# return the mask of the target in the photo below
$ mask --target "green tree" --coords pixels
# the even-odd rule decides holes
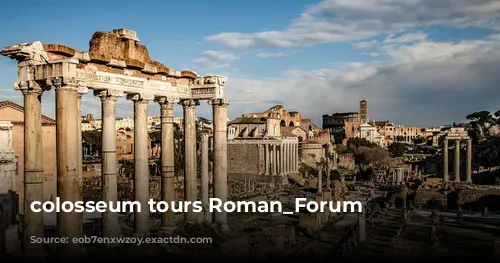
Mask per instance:
[[[406,145],[402,143],[397,142],[393,142],[395,143],[390,144],[388,148],[390,154],[394,157],[400,157],[404,155],[407,151],[408,149]]]
[[[102,136],[100,131],[94,130],[88,130],[82,132],[82,147],[86,148],[89,155],[90,154],[99,154],[101,150],[102,146]]]
[[[355,138],[349,138],[347,142],[347,146],[350,147],[354,147],[356,148],[361,146],[368,147],[374,147],[377,145],[363,138],[353,137]]]
[[[472,129],[469,133],[474,140],[477,141],[482,141],[488,138],[489,134],[488,129],[491,124],[495,122],[495,120],[492,114],[488,111],[479,111],[470,114],[466,116],[466,119],[470,122]],[[497,115],[498,111],[494,113]]]
[[[154,131],[150,133],[150,137],[152,141],[161,141],[161,131]]]
[[[414,144],[422,144],[427,142],[425,141],[427,141],[425,137],[421,136],[416,137],[413,141]]]
[[[355,163],[363,167],[363,166],[372,165],[377,167],[388,163],[390,158],[388,151],[377,146],[373,147],[361,146],[356,148],[354,155]]]

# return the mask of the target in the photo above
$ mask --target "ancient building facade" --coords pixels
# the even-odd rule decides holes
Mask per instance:
[[[182,104],[184,119],[184,185],[185,193],[184,200],[192,202],[197,200],[198,194],[196,140],[196,108],[202,100],[207,100],[213,111],[214,130],[212,135],[214,163],[213,197],[225,202],[227,198],[227,110],[229,102],[224,96],[224,88],[227,78],[219,75],[200,76],[193,72],[172,70],[161,63],[151,59],[146,46],[140,44],[136,32],[126,29],[118,29],[111,32],[97,32],[91,37],[89,51],[80,51],[61,44],[43,44],[39,41],[9,46],[0,51],[0,55],[18,60],[18,80],[13,87],[24,95],[24,174],[24,204],[42,200],[44,195],[43,179],[44,165],[51,157],[46,157],[43,148],[50,144],[50,136],[44,136],[41,110],[43,93],[54,90],[56,103],[56,128],[57,140],[55,144],[57,155],[57,193],[61,202],[82,202],[82,173],[81,97],[90,90],[101,99],[102,119],[102,151],[103,199],[106,203],[117,202],[116,107],[117,99],[125,96],[134,106],[134,197],[141,205],[142,212],[134,211],[134,236],[145,236],[149,234],[149,209],[149,175],[147,114],[149,103],[155,101],[161,110],[162,152],[161,160],[162,166],[161,201],[174,202],[174,137],[173,108],[175,104]],[[44,257],[44,245],[30,242],[30,236],[44,237],[44,214],[25,209],[23,225],[23,248],[27,255]],[[83,213],[58,213],[57,218],[57,231],[58,237],[83,237]],[[121,235],[117,214],[107,210],[103,215],[103,237],[117,237]],[[64,258],[78,257],[82,252],[82,243],[58,244],[58,253]],[[171,234],[176,225],[174,212],[170,210],[162,214],[160,231]],[[228,231],[227,212],[214,212],[212,222],[223,231]],[[184,221],[191,222],[198,221],[198,215],[191,207],[185,214]],[[202,187],[206,192],[208,187]]]
[[[13,127],[12,122],[8,121],[0,121],[0,195],[6,194],[10,191],[14,191],[15,187],[15,181],[18,177],[17,168],[18,163],[18,159],[16,155],[12,146],[13,138]]]
[[[344,139],[354,138],[359,128],[359,125],[363,123],[368,121],[368,102],[365,100],[361,100],[359,103],[359,107],[357,112],[349,112],[328,114],[324,114],[322,117],[323,122],[322,127],[330,132],[332,139],[333,143],[339,144],[346,140]]]
[[[245,180],[247,177],[257,181],[265,182],[286,183],[288,173],[298,173],[299,155],[299,140],[297,135],[301,135],[306,132],[301,128],[297,127],[301,131],[287,128],[286,132],[282,133],[281,128],[282,115],[278,112],[271,111],[267,117],[263,117],[251,115],[245,115],[230,122],[228,130],[228,175],[232,178],[238,180]]]
[[[12,125],[12,148],[18,160],[18,164],[17,171],[18,175],[14,181],[14,190],[19,194],[20,198],[19,202],[21,211],[23,211],[24,183],[24,171],[25,167],[24,146],[24,139],[25,125],[24,120],[25,108],[22,106],[10,101],[0,102],[0,121],[9,121]],[[48,200],[56,196],[56,180],[57,176],[56,161],[56,121],[44,115],[41,115],[41,137],[43,138],[42,147],[44,156],[43,169],[43,196],[41,200]]]
[[[276,105],[263,112],[243,114],[242,117],[250,117],[254,118],[259,117],[266,117],[272,112],[279,112],[281,115],[281,119],[278,124],[282,127],[294,127],[292,126],[302,127],[306,132],[311,131],[318,133],[321,129],[309,119],[304,119],[301,113],[297,111],[292,111],[288,112],[285,110],[283,105]]]
[[[386,143],[384,139],[384,136],[379,133],[378,129],[375,125],[368,123],[365,122],[359,126],[359,129],[355,136],[356,137],[364,139],[381,147],[385,147]]]

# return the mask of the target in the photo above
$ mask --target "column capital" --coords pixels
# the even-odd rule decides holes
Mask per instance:
[[[80,81],[74,78],[70,77],[54,77],[56,78],[52,78],[46,79],[46,83],[48,86],[52,86],[58,89],[62,88],[67,89],[71,89],[77,91],[79,86],[80,86]]]
[[[175,104],[179,103],[180,99],[175,97],[170,97],[160,96],[162,97],[156,96],[158,97],[155,97],[154,101],[158,102],[160,105],[169,104]]]
[[[210,134],[207,133],[203,133],[201,136],[202,141],[207,142],[209,141]]]
[[[77,90],[78,98],[79,99],[81,99],[83,95],[88,93],[88,88],[86,84],[87,83],[81,82],[80,83],[79,81]]]
[[[216,99],[212,99],[208,100],[208,104],[213,106],[214,107],[224,107],[229,105],[229,99],[222,99],[218,98]]]
[[[143,93],[136,93],[134,94],[127,94],[127,99],[136,102],[144,102],[148,103],[150,101],[154,99],[154,95],[153,94]]]
[[[94,96],[97,96],[101,98],[101,100],[108,99],[108,98],[117,100],[116,99],[119,97],[125,96],[124,95],[124,93],[118,90],[114,89],[105,89],[101,90],[94,90]]]
[[[42,91],[48,90],[45,85],[40,85],[40,83],[36,81],[26,81],[22,82],[15,82],[14,85],[14,90],[21,91],[24,95],[28,94],[33,93],[40,95],[44,92]]]
[[[189,99],[183,99],[185,100],[181,100],[180,103],[184,107],[195,107],[200,105],[199,100]]]

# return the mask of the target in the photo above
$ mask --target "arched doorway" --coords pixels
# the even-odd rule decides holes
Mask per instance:
[[[286,127],[286,123],[285,120],[281,120],[280,124],[282,127]]]
[[[293,121],[292,120],[289,124],[289,126],[295,126]]]

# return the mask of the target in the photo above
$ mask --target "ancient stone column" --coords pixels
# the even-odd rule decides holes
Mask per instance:
[[[365,212],[365,207],[363,204],[362,209],[363,210],[358,213],[358,230],[359,240],[360,242],[364,242],[366,239],[366,221],[365,217],[366,211]]]
[[[277,159],[278,161],[277,154],[276,144],[273,144],[272,147],[272,160],[273,164],[272,169],[273,169],[272,174],[275,175],[277,174]]]
[[[88,92],[88,88],[84,86],[79,86],[77,96],[77,101],[78,121],[78,140],[80,143],[78,144],[79,160],[78,167],[79,165],[79,173],[80,187],[83,192],[83,157],[82,142],[81,117],[82,113],[81,108],[81,102],[82,96]]]
[[[289,145],[291,144],[287,143],[285,145],[285,152],[284,150],[285,155],[284,160],[285,174],[288,174],[290,172],[289,157],[290,157],[289,152],[290,152],[289,149]]]
[[[208,165],[209,159],[209,152],[208,148],[209,134],[202,134],[202,153],[201,176],[201,192],[204,215],[203,221],[210,222],[211,220],[209,210],[208,212],[209,206],[209,178],[208,174],[209,164]],[[245,189],[246,187],[246,177],[245,179]]]
[[[460,140],[455,140],[455,155],[454,166],[455,182],[460,182]]]
[[[269,144],[265,144],[265,175],[269,175],[270,171],[269,172],[270,159],[269,157],[270,153]]]
[[[472,183],[472,140],[470,139],[467,140],[467,144],[466,169],[466,182],[468,183]]]
[[[79,171],[79,145],[78,127],[79,119],[77,106],[78,98],[78,84],[69,79],[63,78],[57,78],[51,81],[56,90],[56,134],[57,140],[56,144],[57,156],[57,194],[60,199],[61,204],[66,201],[74,203],[83,200]],[[83,213],[78,212],[63,212],[57,213],[57,231],[59,237],[67,237],[71,240],[76,237],[83,237]],[[62,258],[76,258],[80,256],[82,252],[82,244],[70,242],[65,244],[61,243],[58,244],[58,252]]]
[[[208,102],[213,108],[213,138],[214,174],[214,197],[220,199],[224,203],[226,202],[228,197],[227,174],[227,107],[229,104],[229,100],[225,99],[213,99]],[[214,215],[214,222],[219,226],[222,231],[228,231],[227,220],[227,212],[216,212]]]
[[[448,182],[449,180],[449,175],[448,170],[449,172],[448,161],[449,161],[448,154],[448,140],[446,139],[444,139],[443,144],[443,180],[444,182]]]
[[[196,139],[196,124],[195,109],[200,103],[196,100],[183,100],[182,102],[184,113],[184,152],[184,185],[185,201],[190,201],[192,202],[197,201],[197,172]],[[190,206],[188,210],[185,214],[185,221],[190,222],[196,222],[198,218],[198,214],[192,211],[194,210]]]
[[[142,94],[130,94],[126,97],[134,102],[134,188],[135,200],[141,203],[141,211],[134,211],[134,236],[144,236],[149,234],[149,207],[148,203],[149,199],[149,167],[148,146],[149,142],[147,124],[148,102],[154,98],[150,95]]]
[[[284,164],[284,148],[285,148],[283,143],[282,143],[279,148],[280,157],[279,168],[280,175],[284,175],[285,174],[284,167],[285,167]]]
[[[326,174],[327,178],[326,182],[327,184],[326,188],[329,190],[331,190],[331,174],[330,163],[328,155],[328,152],[325,148],[326,152],[326,156],[325,159],[326,165],[325,163],[326,169]]]
[[[175,167],[174,144],[174,105],[180,101],[174,98],[164,98],[166,97],[158,99],[161,109],[161,185],[161,200],[170,204],[171,202],[176,200],[175,191]],[[162,213],[160,231],[165,234],[170,234],[176,229],[175,214],[170,208],[166,212]]]
[[[321,166],[320,166],[318,170],[318,192],[322,192],[322,187],[323,185],[322,180],[323,170]]]
[[[101,169],[102,185],[102,198],[104,202],[116,204],[118,200],[117,171],[116,138],[116,104],[117,98],[122,95],[119,92],[111,90],[95,90],[95,95],[99,96],[101,100],[101,106],[102,130],[101,135],[102,151],[101,155],[102,159]],[[121,235],[121,230],[117,214],[107,209],[102,215],[102,225],[103,237],[117,237]]]
[[[287,157],[288,161],[287,161],[288,163],[288,170],[289,174],[291,172],[295,172],[293,171],[292,156],[292,145],[294,144],[290,143],[288,145],[288,150],[287,148],[288,155],[287,153],[288,159]]]
[[[333,169],[338,169],[338,162],[337,164],[338,159],[337,161],[338,156],[337,152],[334,151],[333,154]]]
[[[35,82],[23,82],[19,84],[18,89],[22,91],[24,96],[24,203],[23,239],[24,253],[27,257],[40,258],[44,256],[44,243],[31,243],[30,236],[40,237],[44,237],[44,221],[43,212],[36,213],[31,210],[30,206],[33,201],[43,201],[43,151],[42,142],[43,138],[42,131],[41,106],[41,100],[43,89]]]
[[[298,171],[299,159],[298,144],[294,144],[295,146],[294,152],[295,156],[295,160],[294,167],[295,172],[297,172]]]

